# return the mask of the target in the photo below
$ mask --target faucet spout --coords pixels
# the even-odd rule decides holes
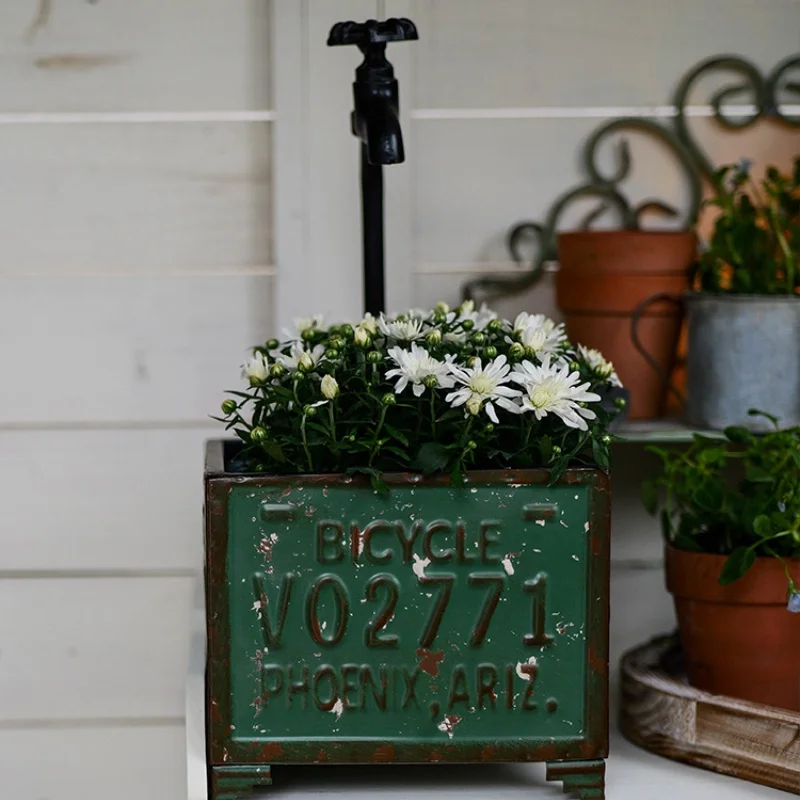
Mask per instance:
[[[391,97],[375,94],[370,92],[370,96],[360,103],[357,97],[355,110],[352,115],[352,124],[353,132],[365,146],[367,159],[371,165],[386,165],[402,163],[405,158],[397,101],[393,102]],[[357,83],[354,87],[356,97],[359,93]],[[396,80],[394,91],[396,98]]]

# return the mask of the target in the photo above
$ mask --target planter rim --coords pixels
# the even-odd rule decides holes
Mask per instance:
[[[583,238],[608,238],[624,236],[630,238],[648,238],[652,237],[665,238],[687,237],[696,238],[695,232],[690,229],[668,230],[635,230],[616,228],[615,229],[595,230],[581,230],[565,231],[557,233],[557,239],[568,238],[574,239]]]
[[[694,303],[717,303],[721,304],[730,303],[756,304],[757,303],[769,305],[774,304],[785,304],[800,303],[800,295],[775,295],[719,293],[696,291],[688,291],[683,295],[686,301]]]
[[[702,602],[736,605],[785,605],[787,601],[786,592],[786,578],[782,563],[775,557],[758,557],[749,571],[739,580],[724,586],[717,583],[720,571],[728,556],[680,550],[668,542],[665,546],[665,575],[667,590],[678,599]],[[787,559],[790,573],[797,583],[800,578],[800,558]]]
[[[264,485],[302,484],[306,485],[337,484],[352,486],[371,485],[369,476],[362,474],[349,475],[345,473],[301,473],[289,474],[258,472],[231,472],[226,469],[225,444],[239,444],[237,439],[211,439],[206,441],[205,474],[207,478],[223,479],[232,483],[242,483]],[[465,476],[466,482],[483,482],[497,484],[548,484],[550,480],[550,471],[544,468],[523,469],[485,469],[468,471]],[[593,483],[602,491],[610,491],[610,473],[598,467],[574,467],[566,470],[558,483],[578,484]],[[383,473],[382,478],[389,485],[436,486],[450,486],[450,474],[425,475],[407,471]]]

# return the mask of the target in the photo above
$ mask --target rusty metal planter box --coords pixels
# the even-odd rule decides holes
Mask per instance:
[[[271,782],[271,764],[316,763],[547,761],[549,779],[558,779],[583,797],[602,798],[608,731],[607,688],[609,507],[607,475],[598,470],[572,470],[551,487],[545,470],[472,472],[465,487],[451,487],[447,479],[403,474],[385,476],[390,492],[377,494],[367,481],[340,475],[286,476],[226,473],[225,449],[234,443],[209,442],[206,471],[207,721],[210,790],[214,800],[232,800]]]

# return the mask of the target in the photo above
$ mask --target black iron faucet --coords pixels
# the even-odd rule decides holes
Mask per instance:
[[[329,34],[328,45],[357,45],[364,56],[363,62],[356,68],[353,86],[354,109],[351,115],[351,130],[361,143],[361,167],[364,265],[364,303],[366,311],[376,314],[384,310],[385,298],[384,277],[383,206],[383,165],[402,163],[405,158],[402,135],[399,119],[399,89],[392,65],[385,57],[386,43],[394,41],[416,40],[418,36],[414,23],[405,18],[392,18],[384,21],[368,20],[364,23],[342,22],[335,24]]]

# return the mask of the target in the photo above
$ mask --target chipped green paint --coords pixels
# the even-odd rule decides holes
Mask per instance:
[[[606,476],[596,470],[575,470],[551,487],[541,471],[473,473],[464,487],[451,487],[446,479],[403,475],[386,476],[390,493],[377,495],[366,482],[341,476],[244,476],[225,473],[222,443],[211,442],[206,476],[209,759],[214,766],[313,762],[528,761],[598,760],[607,755],[608,491]]]

